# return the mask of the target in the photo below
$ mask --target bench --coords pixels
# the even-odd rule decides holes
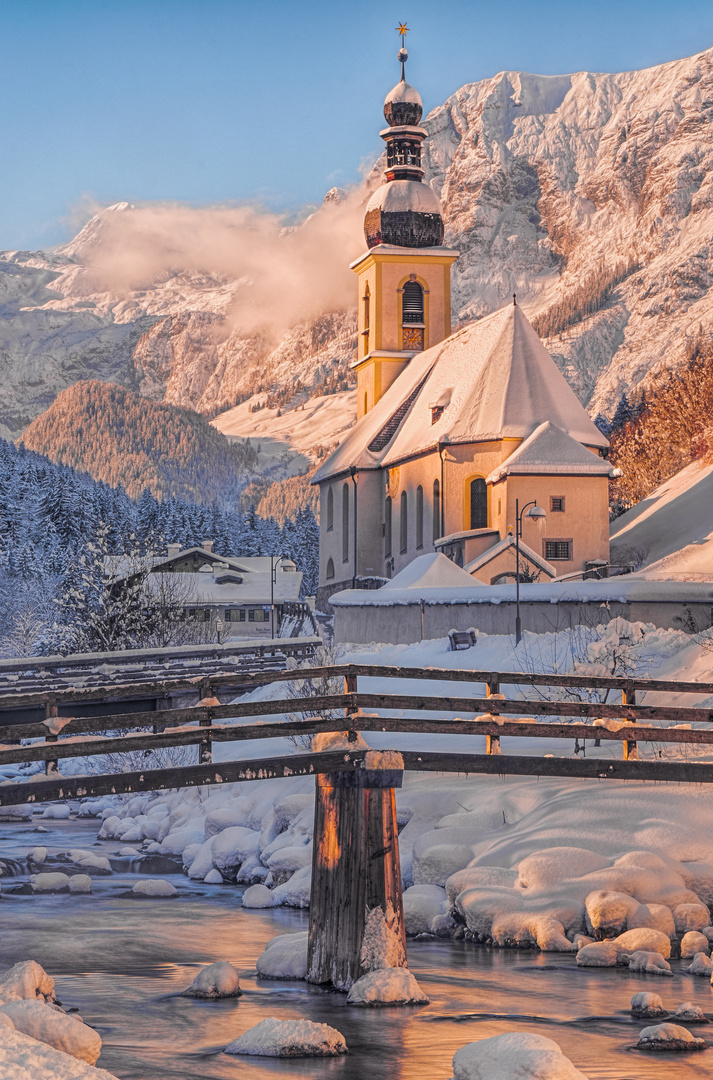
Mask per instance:
[[[467,630],[461,631],[453,629],[449,631],[448,636],[450,644],[450,651],[459,651],[470,648],[476,645],[477,641],[477,632],[473,627]]]

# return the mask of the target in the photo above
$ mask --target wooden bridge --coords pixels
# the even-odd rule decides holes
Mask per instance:
[[[0,694],[0,709],[44,709],[45,720],[1,727],[0,764],[45,762],[45,777],[0,785],[0,806],[132,792],[222,784],[255,779],[312,775],[317,778],[308,979],[346,989],[361,972],[361,946],[366,917],[378,909],[404,943],[394,789],[402,784],[402,769],[420,772],[481,773],[701,783],[713,783],[713,762],[661,758],[662,745],[713,747],[713,709],[702,706],[637,705],[643,692],[713,696],[713,684],[597,676],[571,676],[349,664],[263,672],[212,671],[208,674],[130,683],[131,693],[161,700],[180,693],[200,696],[197,705],[100,716],[61,717],[59,710],[125,700],[129,687],[118,684]],[[360,748],[240,758],[213,763],[213,745],[346,731],[349,743],[369,732],[485,736],[485,752],[402,750],[400,762]],[[196,745],[198,762],[191,765],[64,777],[58,773],[58,760]],[[486,684],[486,696],[448,696],[416,692],[407,694],[359,691],[359,678]],[[509,738],[567,740],[590,744],[595,756],[536,756],[504,753]],[[218,695],[228,689],[233,695],[259,684],[290,682],[292,697],[221,704]],[[344,680],[344,692],[303,696],[297,685],[314,687],[314,680]],[[505,699],[500,689],[509,686],[530,691],[527,698]],[[658,756],[639,759],[638,744],[658,746]],[[399,710],[403,715],[390,716],[364,710]],[[604,691],[605,701],[580,700]],[[465,719],[442,718],[443,713],[467,714]],[[602,744],[620,752],[603,757]],[[620,703],[606,700],[612,692],[622,696]],[[258,716],[266,719],[240,724],[239,720]],[[303,714],[303,719],[284,719],[284,714]],[[419,714],[436,712],[442,715],[436,720]]]

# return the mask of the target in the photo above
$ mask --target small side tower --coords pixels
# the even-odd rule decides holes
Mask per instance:
[[[350,266],[359,277],[359,341],[356,368],[358,389],[357,418],[361,418],[380,399],[416,353],[439,343],[450,335],[450,268],[458,253],[443,246],[444,228],[440,203],[432,189],[423,183],[422,146],[428,133],[420,125],[423,104],[417,91],[405,81],[405,64],[408,54],[404,44],[407,26],[400,25],[401,47],[398,56],[401,66],[401,80],[386,96],[383,113],[389,126],[379,133],[386,143],[387,167],[383,184],[373,193],[366,207],[364,227],[368,251]]]

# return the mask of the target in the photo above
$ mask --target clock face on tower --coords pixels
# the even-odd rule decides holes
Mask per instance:
[[[423,351],[424,347],[424,329],[422,328],[404,326],[402,331],[403,337],[403,351]]]

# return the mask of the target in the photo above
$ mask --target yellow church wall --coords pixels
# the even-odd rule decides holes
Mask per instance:
[[[350,476],[342,476],[320,485],[320,520],[319,579],[320,585],[349,581],[354,576],[384,576],[383,538],[383,477],[379,470],[358,473],[357,477],[356,514],[358,559],[355,567],[354,557],[354,485]],[[343,502],[346,492],[348,507],[346,543],[343,530],[344,515]],[[329,495],[330,489],[332,502],[331,529],[329,525]]]
[[[597,559],[609,560],[608,499],[608,481],[606,476],[546,475],[542,476],[514,475],[491,487],[491,505],[499,500],[503,509],[501,529],[504,536],[506,525],[515,526],[515,500],[519,499],[520,508],[533,499],[546,511],[545,525],[539,526],[524,515],[522,540],[544,559],[544,539],[570,540],[572,557],[568,560],[549,560],[557,571],[558,576],[583,569],[586,562]],[[552,510],[552,498],[564,498],[564,511]]]

